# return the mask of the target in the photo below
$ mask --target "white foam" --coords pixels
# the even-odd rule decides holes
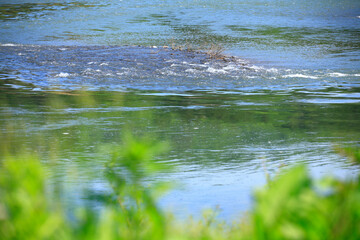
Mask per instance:
[[[187,65],[198,67],[205,67],[208,65],[206,64],[195,64],[191,63]]]
[[[195,73],[199,71],[195,69],[186,69],[185,72],[191,73]]]
[[[94,70],[90,68],[86,68],[83,72],[85,74],[89,74],[94,72]]]
[[[329,73],[329,76],[332,77],[344,77],[349,76],[349,74],[339,73],[340,72],[335,72],[333,73]]]
[[[62,72],[58,74],[54,77],[63,77],[63,78],[71,76],[69,75],[71,74]]]
[[[10,43],[6,43],[4,44],[0,44],[0,46],[20,46],[15,44]]]
[[[264,68],[262,67],[257,66],[253,65],[252,66],[248,66],[247,68],[255,71],[256,72],[261,71],[259,70],[264,70]]]
[[[256,72],[274,73],[278,73],[279,71],[279,69],[275,68],[267,68],[260,66],[253,65],[249,66],[246,66],[247,69],[250,69]],[[288,72],[289,71],[291,70],[284,70]]]
[[[121,70],[122,68],[123,72],[118,72],[115,74],[121,76],[125,75],[129,75],[130,74],[132,70],[128,68],[122,67]]]
[[[336,72],[332,73],[329,73],[328,76],[333,77],[351,77],[351,76],[355,77],[359,77],[360,76],[360,72],[359,74],[348,74]]]
[[[290,75],[285,75],[282,77],[295,78],[303,78],[314,79],[318,79],[318,77],[309,75],[299,74],[288,74]]]
[[[278,71],[278,69],[274,68],[269,68],[271,69],[267,69],[267,72],[273,73],[277,73]]]
[[[171,70],[166,70],[159,72],[164,75],[175,76],[180,76],[182,75],[178,73]]]
[[[221,73],[225,74],[228,72],[226,70],[222,69],[217,69],[210,67],[205,71],[212,73]]]
[[[222,69],[224,70],[233,71],[238,69],[239,68],[235,65],[230,65],[226,66]]]

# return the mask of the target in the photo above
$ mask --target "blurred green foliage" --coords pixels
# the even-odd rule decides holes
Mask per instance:
[[[105,146],[102,153],[108,157],[105,170],[105,174],[112,188],[112,193],[100,196],[105,206],[100,213],[85,207],[77,210],[74,218],[69,216],[58,200],[49,198],[49,193],[45,168],[35,156],[5,157],[1,163],[0,184],[0,239],[360,239],[360,176],[354,179],[340,180],[331,177],[316,181],[312,179],[304,166],[297,166],[283,171],[265,187],[255,193],[255,201],[253,209],[239,221],[229,224],[219,221],[214,211],[205,212],[202,220],[176,221],[173,216],[159,208],[156,200],[159,195],[168,189],[168,184],[149,181],[152,176],[168,166],[160,161],[154,161],[154,157],[166,149],[166,145],[154,141],[148,138],[138,140],[128,134],[124,139],[123,147]],[[350,154],[349,147],[345,151]],[[359,153],[354,148],[353,153]]]
[[[61,209],[56,207],[56,205],[47,198],[45,192],[45,171],[39,161],[34,156],[24,156],[15,158],[10,157],[3,161],[0,176],[0,239],[62,239],[65,237],[68,227],[65,223],[66,219]]]
[[[253,239],[358,239],[360,235],[360,192],[359,179],[346,181],[342,181],[331,178],[324,179],[320,182],[314,181],[308,174],[304,166],[297,166],[282,174],[276,179],[266,188],[255,193],[255,206],[251,214],[247,236]]]
[[[360,162],[360,148],[351,147],[347,146],[349,147],[336,147],[335,149],[341,154],[346,156],[356,164],[359,164]]]

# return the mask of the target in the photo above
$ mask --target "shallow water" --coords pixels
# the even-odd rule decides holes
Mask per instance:
[[[64,203],[85,202],[95,207],[100,205],[87,199],[83,190],[104,191],[108,189],[101,172],[104,163],[97,153],[103,144],[121,142],[122,132],[130,128],[135,135],[147,134],[170,143],[171,151],[158,159],[176,166],[178,171],[169,173],[165,172],[157,178],[178,182],[178,187],[160,200],[163,206],[170,207],[178,214],[188,213],[198,215],[202,208],[220,206],[220,216],[226,219],[251,208],[251,190],[264,184],[266,172],[272,175],[281,167],[301,162],[309,164],[311,173],[318,177],[331,173],[341,177],[349,177],[359,171],[333,150],[334,145],[359,144],[360,104],[360,1],[268,1],[264,0],[240,1],[50,1],[0,1],[0,119],[1,155],[18,153],[20,149],[38,153],[46,163],[56,162],[58,171],[53,174],[53,181],[62,183]],[[212,44],[223,47],[227,56],[226,60],[210,58],[206,53]],[[185,51],[189,48],[203,51]]]

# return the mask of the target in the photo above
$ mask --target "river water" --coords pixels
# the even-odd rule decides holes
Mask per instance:
[[[221,218],[229,219],[251,208],[251,192],[266,183],[266,172],[273,176],[281,167],[305,162],[315,177],[334,174],[340,177],[349,177],[359,171],[334,151],[334,145],[359,144],[360,122],[360,1],[294,0],[165,1],[86,0],[72,1],[10,1],[0,0],[0,118],[1,156],[17,154],[22,151],[39,153],[47,164],[56,162],[58,171],[52,174],[54,181],[61,183],[62,198],[71,205],[84,202],[99,208],[99,203],[87,199],[85,191],[109,191],[102,173],[104,164],[97,154],[99,148],[105,144],[121,142],[122,132],[129,128],[136,135],[150,135],[157,139],[169,142],[171,150],[157,159],[176,166],[176,171],[159,174],[158,179],[176,182],[178,187],[160,200],[161,204],[179,214],[199,215],[201,209],[219,206]],[[224,49],[225,58],[210,58],[218,49]]]

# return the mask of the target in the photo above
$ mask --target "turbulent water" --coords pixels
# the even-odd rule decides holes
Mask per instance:
[[[178,172],[165,173],[157,178],[178,182],[181,186],[162,199],[160,204],[173,208],[177,212],[186,212],[197,215],[205,207],[220,206],[222,217],[231,218],[235,213],[250,209],[252,189],[265,183],[266,172],[274,173],[281,166],[301,162],[307,163],[315,176],[332,173],[344,178],[358,171],[333,151],[334,145],[359,144],[360,120],[360,2],[352,0],[335,1],[329,0],[289,0],[169,1],[82,0],[76,1],[10,1],[0,0],[0,131],[2,155],[6,153],[15,154],[21,148],[39,153],[48,162],[55,150],[59,162],[59,172],[53,175],[55,180],[64,184],[64,202],[88,201],[83,190],[108,191],[101,172],[103,161],[92,161],[103,144],[121,141],[121,131],[131,128],[135,135],[149,134],[159,139],[168,141],[172,147],[169,154],[158,159],[177,166]],[[77,172],[76,177],[68,178],[69,169]],[[225,50],[219,55],[214,54],[221,49]]]

